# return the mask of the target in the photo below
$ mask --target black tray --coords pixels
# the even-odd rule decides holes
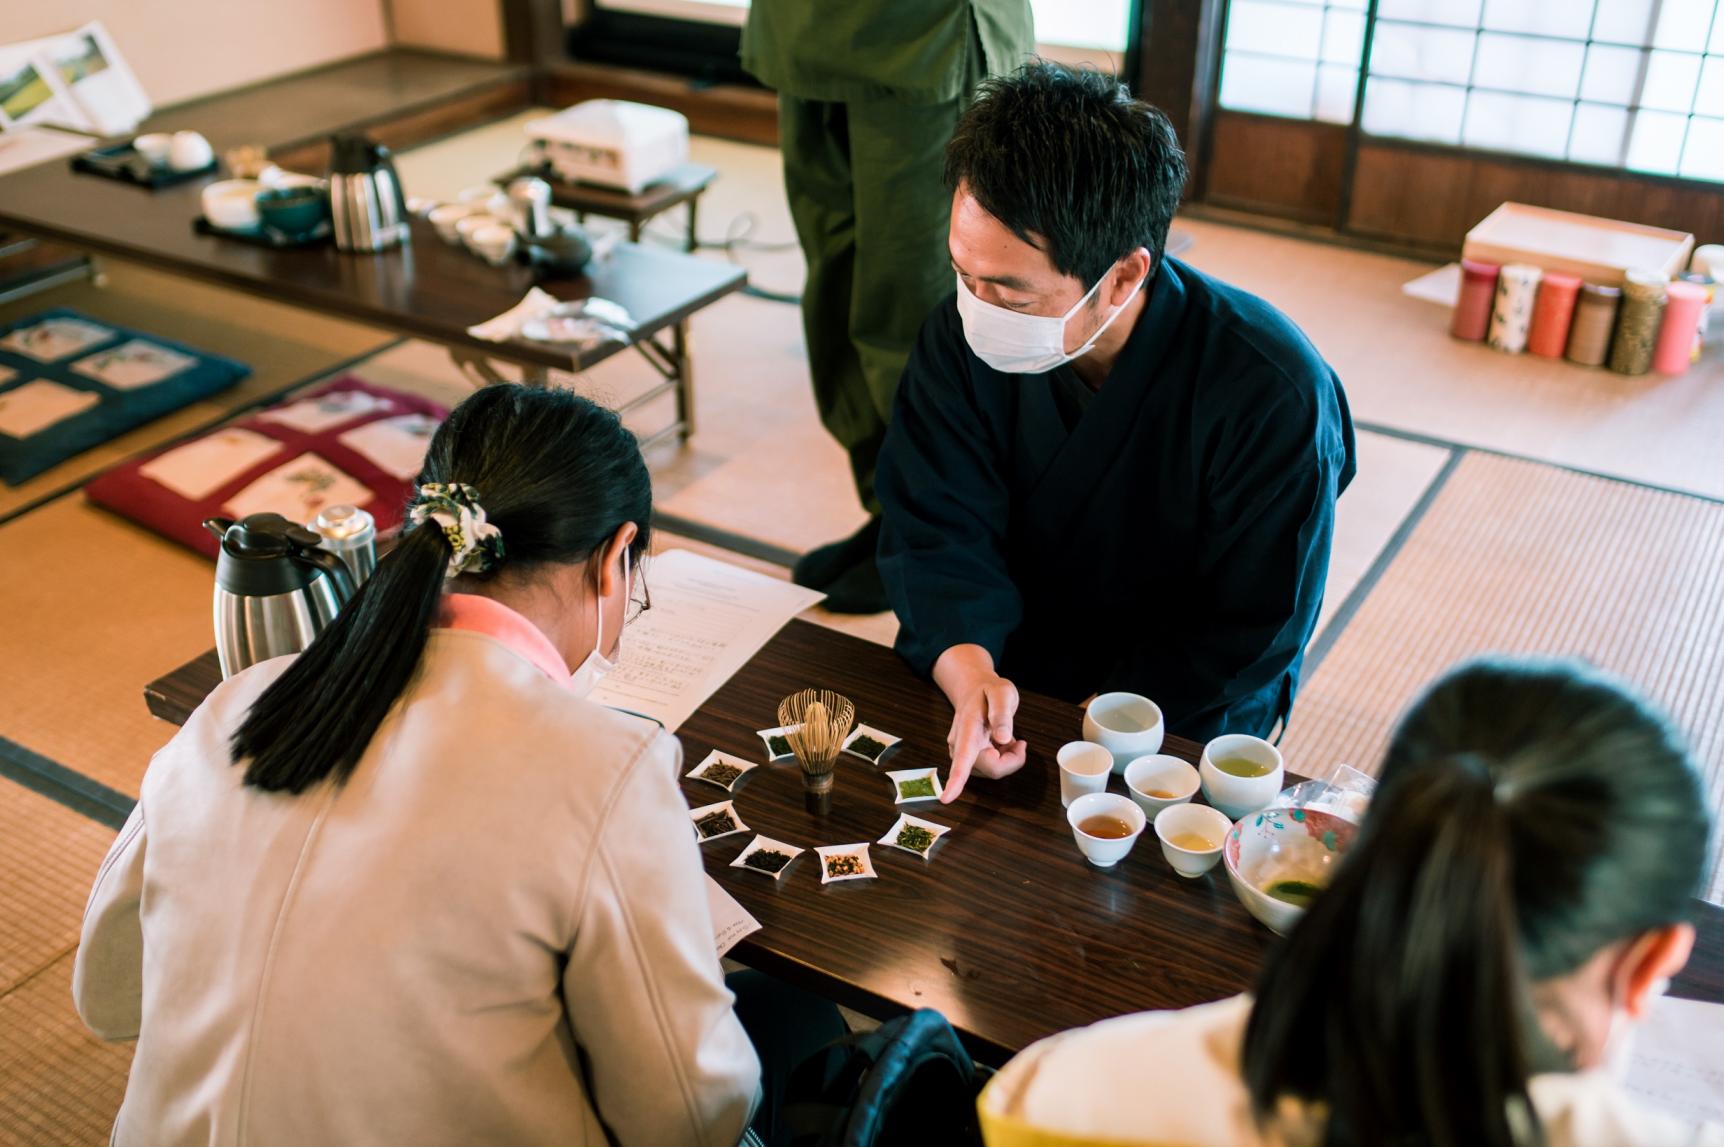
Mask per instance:
[[[138,152],[131,142],[92,149],[73,157],[69,164],[74,172],[96,175],[154,190],[179,184],[208,174],[216,170],[218,165],[214,158],[206,165],[197,169],[182,171],[155,167]]]
[[[331,242],[332,228],[328,220],[324,221],[313,231],[301,236],[292,236],[261,225],[255,230],[242,231],[222,228],[213,224],[201,214],[193,220],[193,230],[199,234],[214,236],[272,250],[288,250],[319,246]]]

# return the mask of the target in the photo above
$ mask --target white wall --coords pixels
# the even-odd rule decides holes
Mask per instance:
[[[383,0],[0,0],[0,44],[63,32],[95,18],[103,21],[153,102],[158,107],[386,47],[388,43]]]

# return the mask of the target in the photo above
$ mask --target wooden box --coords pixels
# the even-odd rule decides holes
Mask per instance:
[[[1499,264],[1528,263],[1549,271],[1572,273],[1591,283],[1620,286],[1628,269],[1660,270],[1674,277],[1686,269],[1694,244],[1694,235],[1650,226],[1510,202],[1503,204],[1468,232],[1463,248],[1463,258]]]

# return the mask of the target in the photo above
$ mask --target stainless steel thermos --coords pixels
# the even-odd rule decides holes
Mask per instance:
[[[224,679],[260,661],[303,650],[335,617],[354,592],[352,577],[342,559],[320,547],[322,536],[276,513],[259,513],[237,522],[221,518],[208,519],[203,525],[222,541],[215,571],[214,624],[218,656]]]
[[[377,555],[376,543],[377,533],[373,517],[363,509],[350,505],[338,505],[325,508],[308,527],[321,536],[320,547],[337,555],[347,567],[355,591],[367,580],[376,567]]]
[[[359,133],[345,133],[334,136],[331,142],[332,156],[328,179],[334,243],[339,250],[361,252],[389,249],[409,238],[408,213],[402,188],[388,149]]]

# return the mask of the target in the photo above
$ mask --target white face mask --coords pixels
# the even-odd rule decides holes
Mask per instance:
[[[1611,1077],[1619,1081],[1625,1079],[1632,1063],[1637,1024],[1623,1007],[1613,1007],[1605,1043],[1600,1056],[1600,1068]],[[1660,978],[1651,985],[1645,1003],[1646,1010],[1656,1006],[1657,1000],[1665,994],[1670,984],[1669,978]]]
[[[569,689],[579,697],[586,697],[616,666],[616,662],[604,654],[604,603],[601,595],[595,594],[597,621],[597,635],[594,648],[571,675]],[[623,555],[623,562],[625,574],[625,610],[632,594],[632,571],[629,551],[625,547]],[[617,652],[620,658],[620,644]]]
[[[1089,352],[1108,327],[1144,285],[1141,278],[1126,300],[1113,309],[1088,340],[1069,354],[1064,349],[1066,324],[1085,305],[1107,279],[1105,274],[1066,314],[1056,317],[1025,314],[980,300],[958,276],[957,305],[968,345],[978,358],[997,371],[1014,374],[1035,374],[1049,372]]]

